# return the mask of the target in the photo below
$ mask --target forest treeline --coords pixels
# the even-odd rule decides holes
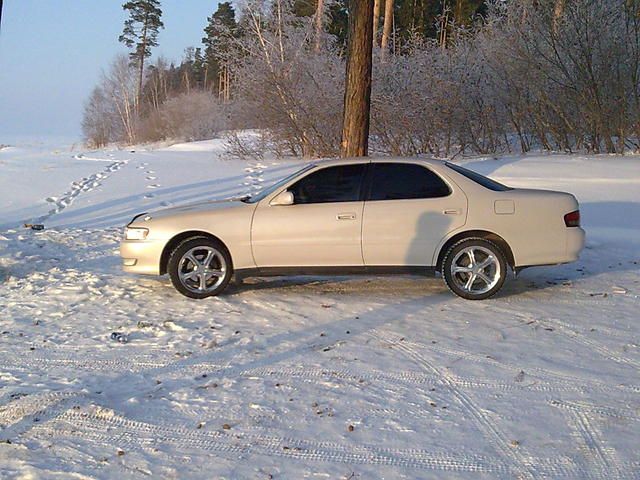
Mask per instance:
[[[536,149],[621,153],[640,149],[640,0],[375,0],[374,62],[371,107],[371,149],[374,153],[398,155],[429,154],[448,157],[468,153],[490,153]],[[344,90],[345,52],[348,13],[347,0],[250,0],[237,12],[230,2],[221,3],[207,20],[201,45],[187,48],[180,62],[150,58],[162,25],[160,0],[136,0],[123,5],[130,14],[120,39],[131,51],[114,59],[86,103],[82,128],[88,142],[96,147],[115,142],[127,144],[164,140],[197,140],[226,133],[231,154],[260,156],[266,152],[309,157],[335,156],[339,151]],[[260,135],[247,136],[233,132],[254,128]]]

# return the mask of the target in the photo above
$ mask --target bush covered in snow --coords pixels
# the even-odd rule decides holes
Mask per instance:
[[[196,90],[187,93],[183,93],[168,99],[156,110],[151,113],[142,123],[139,130],[142,140],[159,140],[168,139],[184,141],[194,141],[212,138],[227,127],[225,106],[210,92]]]
[[[386,56],[375,46],[371,120],[372,150],[377,153],[399,155],[429,153],[443,156],[541,148],[553,150],[621,153],[639,148],[640,128],[640,0],[539,0],[491,1],[481,22],[463,25],[444,21],[439,27],[443,33],[434,39],[404,31],[392,40],[394,47]],[[223,128],[262,129],[262,143],[279,155],[333,156],[340,148],[344,76],[344,47],[340,33],[319,32],[315,17],[301,15],[294,2],[253,0],[243,6],[237,25],[229,17],[217,27],[214,81],[198,49],[189,49],[179,67],[160,60],[149,70],[141,105],[136,105],[135,85],[121,60],[116,61],[88,102],[83,127],[88,140],[98,145],[113,141],[129,142],[143,140],[204,138]],[[252,152],[256,136],[233,137],[233,152]]]

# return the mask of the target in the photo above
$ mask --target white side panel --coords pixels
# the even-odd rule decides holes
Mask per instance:
[[[363,257],[366,265],[431,265],[435,250],[443,237],[464,225],[466,214],[466,197],[459,191],[455,191],[450,196],[441,198],[400,200],[365,201],[363,228]]]
[[[258,267],[315,266],[357,266],[363,264],[361,245],[361,230],[363,202],[349,202],[272,206],[262,201],[255,212],[252,228],[252,241],[254,258]]]

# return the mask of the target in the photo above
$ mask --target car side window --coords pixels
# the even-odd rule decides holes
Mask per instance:
[[[417,164],[401,163],[372,163],[373,170],[370,191],[367,200],[388,200],[434,198],[449,196],[451,192],[449,186],[436,174],[430,170]]]
[[[348,202],[360,200],[360,195],[366,164],[356,164],[352,165],[348,165],[328,167],[318,171],[311,173],[288,188],[289,191],[293,193],[294,199],[294,204],[305,204],[339,202]]]

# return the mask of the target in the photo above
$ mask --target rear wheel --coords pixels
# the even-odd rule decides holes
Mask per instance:
[[[505,281],[507,273],[507,264],[503,253],[498,246],[487,240],[480,238],[469,238],[452,245],[445,255],[442,267],[443,276],[448,287],[455,294],[463,298],[473,300],[481,300],[491,297],[501,289]]]
[[[217,295],[225,289],[232,275],[232,265],[230,256],[226,248],[219,242],[208,237],[193,237],[180,243],[170,256],[167,269],[173,285],[179,292],[188,297],[199,299]]]

